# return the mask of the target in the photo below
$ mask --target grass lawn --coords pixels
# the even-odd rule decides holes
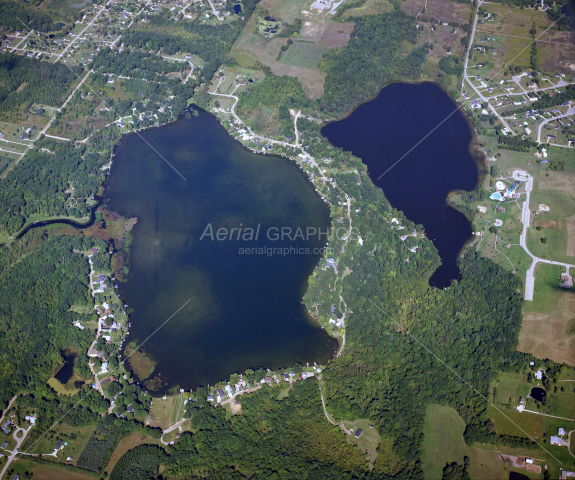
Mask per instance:
[[[559,382],[552,388],[557,387],[557,393],[550,392],[548,396],[549,414],[567,418],[575,418],[575,382]],[[572,429],[575,429],[574,425]],[[563,393],[561,390],[563,388]]]
[[[489,405],[488,410],[489,417],[494,423],[497,434],[502,435],[507,435],[525,438],[538,438],[541,436],[544,417],[539,415],[527,413],[519,412],[515,410],[500,408],[495,408]]]
[[[324,53],[325,53],[329,47],[312,43],[302,42],[295,41],[290,47],[282,56],[280,60],[280,63],[304,68],[313,70],[317,68]]]
[[[527,234],[527,245],[531,253],[536,256],[544,259],[568,263],[575,263],[575,257],[566,255],[567,247],[567,230],[558,228],[557,229],[545,228],[538,232],[534,227],[529,227]],[[546,238],[546,244],[542,243],[541,238]],[[560,221],[557,224],[565,223]]]
[[[441,479],[442,475],[443,469],[447,463],[456,462],[462,465],[464,456],[468,454],[468,449],[463,438],[463,433],[465,429],[465,424],[454,409],[449,407],[433,404],[427,407],[425,416],[422,466],[426,480]]]
[[[566,291],[558,286],[561,273],[564,273],[564,268],[553,265],[539,263],[535,269],[535,285],[533,302],[524,302],[524,311],[550,314],[554,312],[557,306],[560,296]]]

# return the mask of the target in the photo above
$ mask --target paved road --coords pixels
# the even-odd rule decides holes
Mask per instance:
[[[503,119],[491,104],[489,103],[487,98],[483,96],[480,92],[471,81],[468,76],[467,71],[469,58],[469,54],[471,50],[478,20],[478,11],[477,10],[474,20],[473,26],[469,40],[469,47],[465,55],[464,72],[464,81],[462,84],[462,89],[463,91],[465,80],[468,83],[482,103],[488,103],[489,107],[488,107],[491,111],[505,128],[508,132],[514,135],[514,133],[509,126]],[[478,10],[481,5],[483,1],[479,0],[478,3]]]
[[[111,4],[115,0],[108,0],[99,11],[88,24],[84,27],[80,33],[76,35],[64,49],[57,57],[57,61],[61,59],[63,55],[67,52],[80,36],[82,36],[94,23],[101,13],[105,11],[107,5]]]
[[[467,73],[469,58],[469,54],[473,45],[473,42],[478,20],[478,14],[479,8],[483,2],[480,0],[478,0],[477,13],[475,14],[473,26],[469,40],[469,46],[467,51],[465,55],[464,72],[464,80],[462,83],[462,92],[464,87],[465,81],[468,83],[477,96],[481,101],[483,103],[487,102],[487,100],[479,91],[473,84],[469,78]],[[492,112],[498,119],[503,126],[513,134],[512,130],[509,127],[493,106],[489,104],[489,108]]]
[[[541,143],[541,133],[542,127],[546,124],[554,121],[558,119],[570,116],[575,114],[575,106],[571,106],[567,109],[569,110],[564,114],[554,117],[547,119],[539,124],[538,128],[537,141],[539,143]]]
[[[558,88],[563,87],[569,85],[566,81],[560,80],[555,86],[551,86],[542,88],[529,90],[529,91],[513,93],[508,93],[500,94],[484,98],[487,100],[492,100],[502,96],[522,96],[531,93],[540,92],[550,90],[555,90]]]
[[[223,20],[223,18],[220,18],[219,13],[215,8],[211,0],[208,0],[208,2],[210,6],[212,9],[213,13],[217,18],[219,20]]]
[[[28,429],[18,428],[13,432],[13,437],[16,441],[16,446],[8,458],[6,463],[4,467],[0,473],[0,479],[2,479],[5,473],[8,469],[11,463],[15,458],[22,443],[25,439],[27,434],[34,425],[29,425]],[[16,435],[19,432],[24,432],[22,438],[18,439]],[[5,452],[8,453],[8,451]]]
[[[532,263],[526,274],[525,293],[525,301],[533,301],[535,280],[534,274],[535,268],[538,263],[546,263],[565,267],[568,274],[570,268],[575,266],[575,265],[543,259],[534,256],[528,249],[526,244],[527,232],[530,222],[530,216],[531,212],[529,208],[530,199],[530,195],[533,185],[533,177],[525,172],[518,170],[513,171],[514,180],[520,180],[525,183],[526,199],[522,206],[522,213],[521,220],[523,224],[523,229],[520,238],[520,245],[531,258]]]

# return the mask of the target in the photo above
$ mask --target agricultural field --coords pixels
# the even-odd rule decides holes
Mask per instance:
[[[139,445],[148,444],[161,445],[160,441],[139,433],[132,433],[121,439],[113,453],[105,469],[107,472],[111,472],[118,461],[126,452]]]
[[[307,96],[312,99],[322,97],[325,74],[317,69],[323,54],[330,48],[335,48],[347,45],[354,23],[341,24],[334,22],[328,12],[311,9],[312,0],[299,0],[291,2],[282,2],[278,0],[266,0],[261,2],[255,13],[246,24],[243,31],[237,39],[232,48],[232,55],[242,67],[250,68],[258,61],[271,68],[274,75],[296,77],[301,84]],[[289,46],[287,37],[276,36],[282,31],[279,30],[270,36],[271,31],[263,35],[259,33],[262,27],[261,20],[268,16],[285,25],[293,25],[296,20],[301,21],[301,30],[290,38],[295,42]],[[280,55],[282,46],[288,49]]]
[[[402,11],[408,15],[417,17],[420,28],[419,37],[416,45],[412,45],[407,42],[403,47],[408,51],[427,42],[432,43],[434,48],[430,52],[424,65],[424,76],[435,81],[441,72],[438,66],[440,60],[447,55],[463,56],[465,49],[460,40],[468,35],[461,26],[468,23],[471,13],[471,4],[448,2],[441,0],[430,0],[426,2],[419,0],[407,0],[400,3]],[[380,2],[367,2],[363,7],[366,11]],[[387,3],[381,1],[381,8],[385,8]],[[458,28],[448,25],[453,23],[458,24]],[[369,4],[375,4],[370,8]]]
[[[463,465],[463,457],[468,455],[468,449],[463,438],[463,433],[465,429],[465,424],[454,409],[442,405],[431,404],[426,408],[422,462],[422,466],[426,480],[441,479],[443,470],[447,463],[456,462]]]
[[[505,37],[506,47],[505,63],[530,67],[530,46],[532,39],[530,31],[534,22],[537,30],[538,60],[541,70],[553,72],[573,73],[575,62],[575,38],[572,32],[551,29],[546,31],[553,23],[545,12],[529,9],[525,9],[493,3],[482,6],[491,15],[490,20],[477,26],[477,34],[482,36],[488,34],[497,37]]]
[[[85,470],[79,470],[65,464],[60,465],[47,461],[37,461],[21,457],[18,461],[11,464],[10,469],[13,469],[14,474],[19,474],[22,479],[26,471],[32,473],[34,480],[60,480],[64,479],[69,480],[95,480],[101,478],[97,475]]]
[[[575,316],[575,296],[572,292],[560,291],[556,280],[557,271],[552,269],[547,272],[550,278],[545,278],[540,272],[535,285],[536,289],[533,302],[525,302],[522,326],[519,337],[518,350],[524,352],[533,354],[537,358],[548,358],[559,363],[565,362],[570,365],[575,365],[575,335],[568,329],[573,324],[572,320]]]
[[[328,50],[328,46],[305,42],[295,41],[286,52],[282,56],[280,60],[282,64],[290,65],[307,69],[315,70],[318,66],[324,53]]]

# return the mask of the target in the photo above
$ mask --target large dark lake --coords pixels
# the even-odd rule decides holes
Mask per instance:
[[[471,225],[463,214],[447,205],[446,198],[452,190],[473,190],[477,184],[479,159],[469,150],[473,132],[461,111],[455,111],[456,105],[444,91],[433,83],[410,84],[396,83],[383,88],[376,98],[360,106],[345,119],[329,124],[323,128],[322,132],[332,144],[351,152],[358,157],[367,165],[370,177],[384,192],[392,206],[403,212],[411,221],[424,226],[427,237],[432,240],[441,258],[442,264],[430,278],[430,285],[442,288],[449,285],[452,279],[458,279],[460,274],[457,264],[458,253],[472,234]]]
[[[133,231],[128,281],[119,285],[121,297],[134,310],[128,342],[150,338],[143,348],[159,362],[155,373],[161,373],[165,384],[157,393],[163,393],[176,386],[187,389],[215,383],[247,368],[288,366],[296,362],[325,362],[333,355],[338,342],[327,335],[307,313],[302,302],[308,278],[320,258],[321,254],[240,254],[240,247],[309,248],[312,253],[325,244],[325,238],[273,240],[282,227],[293,229],[310,227],[330,229],[329,209],[297,166],[285,158],[251,153],[231,137],[212,115],[203,112],[197,117],[183,118],[169,125],[140,132],[157,153],[135,134],[125,135],[117,147],[103,202],[126,217],[139,217]],[[226,240],[216,240],[217,229],[228,229]],[[259,237],[250,241],[248,228],[259,229]],[[157,329],[188,301],[186,306],[153,335]],[[236,229],[229,241],[231,228],[242,228],[240,240]],[[162,159],[160,155],[172,164],[185,180]],[[209,236],[209,223],[214,240]]]

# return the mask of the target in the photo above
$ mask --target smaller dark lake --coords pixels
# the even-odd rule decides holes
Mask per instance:
[[[546,396],[546,391],[542,388],[538,387],[534,387],[531,389],[530,396],[539,402],[543,402]]]
[[[427,236],[438,250],[442,263],[430,279],[430,285],[441,288],[449,286],[451,281],[460,277],[457,261],[458,254],[472,235],[471,225],[464,214],[447,205],[446,201],[449,193],[455,190],[472,191],[477,184],[480,159],[475,157],[470,150],[472,131],[468,122],[449,95],[433,83],[428,82],[419,84],[395,83],[383,88],[376,98],[360,106],[343,120],[331,123],[323,128],[322,132],[332,144],[351,152],[367,165],[369,174],[374,183],[382,189],[392,206],[401,211],[414,223],[423,225]]]
[[[510,472],[509,473],[509,480],[530,480],[528,479],[531,478],[526,475],[520,473],[518,472],[512,471]]]
[[[74,370],[75,362],[77,355],[75,352],[66,350],[61,352],[62,357],[64,361],[63,365],[54,377],[57,380],[64,385],[67,384],[74,374]]]
[[[238,15],[242,12],[241,5],[239,4],[235,4],[234,7],[235,14]]]

